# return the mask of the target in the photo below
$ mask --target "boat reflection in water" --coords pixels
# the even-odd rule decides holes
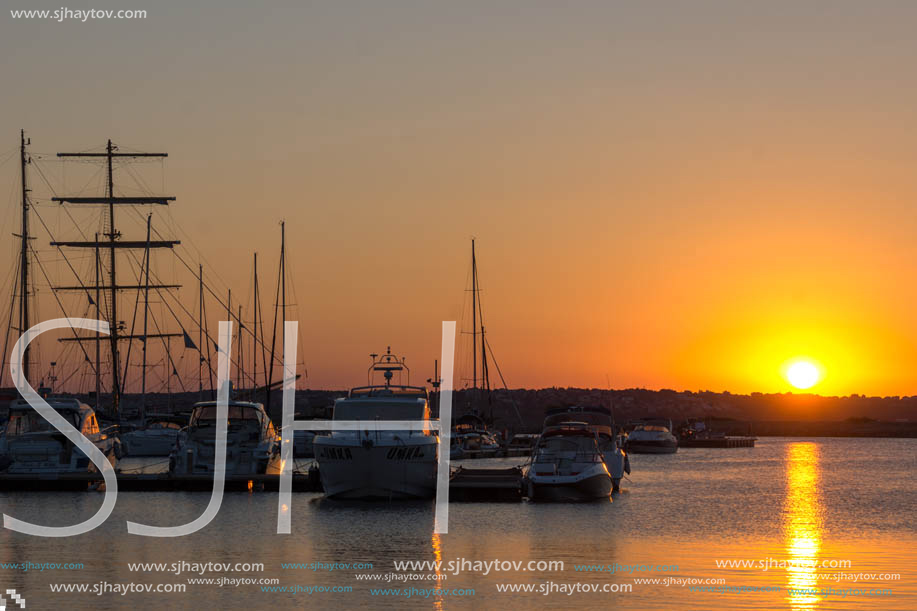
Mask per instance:
[[[819,496],[819,445],[809,442],[788,444],[786,452],[786,494],[783,511],[783,525],[785,537],[785,549],[788,556],[787,569],[787,588],[792,590],[809,589],[818,589],[817,566],[819,553],[821,548],[822,512]],[[791,609],[800,610],[816,609],[822,598],[816,594],[790,595],[787,599]]]

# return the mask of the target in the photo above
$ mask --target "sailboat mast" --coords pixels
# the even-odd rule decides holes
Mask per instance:
[[[141,393],[140,416],[141,422],[145,422],[146,380],[148,336],[149,291],[150,271],[150,250],[149,246],[151,237],[151,214],[147,218],[147,223],[145,260],[144,265],[145,278],[144,297],[143,341],[142,365],[141,370]]]
[[[152,240],[148,237],[146,241],[124,240],[117,228],[114,212],[116,205],[166,205],[176,198],[165,196],[116,196],[114,192],[114,175],[113,170],[114,158],[124,159],[139,158],[167,158],[165,153],[120,152],[108,138],[104,152],[56,153],[59,158],[105,158],[107,174],[106,196],[75,196],[51,197],[52,201],[74,205],[107,204],[107,229],[103,234],[107,239],[110,261],[107,286],[100,281],[97,285],[108,292],[109,306],[106,313],[110,327],[108,340],[110,344],[111,356],[112,399],[111,414],[119,413],[122,390],[119,350],[119,340],[135,338],[130,335],[123,335],[118,313],[117,293],[122,290],[143,290],[142,286],[125,285],[120,287],[117,282],[117,252],[118,248],[131,249],[171,248],[181,242],[177,240]],[[95,241],[52,241],[51,246],[74,248],[100,248],[98,237]],[[177,334],[155,334],[147,337],[169,337]],[[149,288],[174,288],[167,285],[156,285]],[[57,287],[61,290],[70,290],[69,287]],[[87,341],[78,337],[72,341]],[[92,338],[98,342],[105,338]]]
[[[240,303],[238,306],[238,318],[237,318],[239,326],[238,337],[238,363],[237,388],[242,389],[244,381],[244,365],[243,338],[242,311],[242,306]]]
[[[254,253],[253,274],[253,324],[252,335],[253,339],[252,346],[252,365],[253,371],[252,375],[253,385],[253,389],[257,388],[257,358],[258,320],[259,302],[260,298],[259,293],[257,259],[257,252]]]
[[[101,321],[101,267],[99,245],[99,236],[97,232],[95,235],[95,247],[94,251],[95,257],[95,291],[96,313],[96,319]],[[98,338],[95,342],[96,386],[96,401],[95,408],[100,410],[101,400],[101,338]]]
[[[227,321],[231,322],[232,318],[231,303],[231,289],[228,289],[227,312]],[[227,353],[227,358],[231,361],[231,350]],[[229,380],[231,384],[232,378],[230,373]]]
[[[31,326],[29,319],[29,269],[28,245],[29,239],[29,205],[26,166],[29,160],[26,148],[27,144],[23,129],[21,133],[21,193],[22,213],[20,237],[21,239],[19,325],[20,334],[26,333]],[[22,380],[28,382],[30,375],[30,349],[27,342],[24,351],[22,365]]]
[[[204,359],[203,354],[203,302],[204,298],[203,291],[203,277],[202,264],[199,264],[199,339],[198,343],[199,357],[199,401],[203,401],[203,363]]]
[[[281,222],[281,273],[282,291],[281,312],[282,316],[281,319],[285,324],[286,318],[285,314],[286,304],[286,299],[285,297],[286,293],[285,270],[285,222]],[[284,336],[284,341],[282,345],[285,348],[285,333]]]
[[[118,347],[119,337],[119,328],[117,314],[116,250],[117,233],[115,226],[114,203],[113,162],[113,147],[111,139],[108,139],[106,149],[108,193],[109,221],[110,267],[109,273],[110,277],[110,339],[112,359],[112,414],[118,413],[120,405],[120,361]]]
[[[481,374],[482,388],[488,392],[490,391],[489,374],[487,360],[485,330],[482,305],[480,295],[480,286],[476,285],[476,291],[478,294],[477,305],[478,303],[478,315],[480,326],[480,334],[481,338],[480,342],[481,358]]]
[[[489,372],[487,361],[485,339],[485,328],[483,323],[480,328],[481,338],[482,373],[482,388],[488,392],[490,391]],[[481,313],[481,318],[483,321],[483,316]]]
[[[278,311],[280,312],[284,320],[286,303],[285,296],[286,289],[285,284],[285,222],[281,220],[281,246],[280,261],[278,271],[278,279],[277,290],[279,294],[275,294],[275,301],[274,314],[272,330],[272,340],[270,354],[270,365],[266,371],[267,379],[267,383],[265,386],[265,407],[270,414],[271,396],[271,389],[273,381],[273,373],[277,331]],[[277,297],[281,297],[279,303],[276,301]],[[285,337],[284,342],[281,346],[285,345]]]
[[[281,221],[281,255],[280,259],[281,289],[281,335],[282,339],[281,344],[281,353],[285,356],[286,338],[285,328],[286,316],[286,279],[285,256],[285,221]],[[286,375],[284,370],[282,376]]]
[[[475,240],[472,239],[472,328],[473,380],[472,389],[477,389],[477,328],[477,275],[475,251]]]

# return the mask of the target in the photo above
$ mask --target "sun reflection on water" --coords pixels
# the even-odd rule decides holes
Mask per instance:
[[[437,563],[437,567],[442,563],[442,549],[440,535],[435,532],[432,536],[432,545],[434,558]],[[443,610],[443,597],[442,593],[436,593],[433,602],[433,608],[439,610]],[[441,582],[445,577],[442,573],[440,568],[436,568],[435,570],[437,577],[434,587],[438,590],[442,587]]]
[[[818,588],[816,564],[821,546],[821,510],[818,487],[819,481],[819,446],[810,442],[788,444],[786,458],[786,495],[784,503],[783,522],[785,541],[785,550],[788,556],[787,587],[793,589]],[[789,606],[795,610],[815,610],[822,598],[816,594],[788,595]]]

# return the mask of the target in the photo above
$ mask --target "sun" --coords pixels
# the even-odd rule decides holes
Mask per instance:
[[[801,359],[793,362],[786,368],[785,376],[791,385],[800,390],[809,389],[819,382],[821,375],[818,367],[812,362],[808,360]]]

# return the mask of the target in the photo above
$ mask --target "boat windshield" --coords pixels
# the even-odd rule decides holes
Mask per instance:
[[[150,423],[146,429],[170,429],[179,430],[182,428],[180,424],[176,422],[170,421],[156,421]]]
[[[264,414],[261,410],[255,407],[251,406],[235,404],[228,405],[228,423],[230,426],[234,425],[240,425],[250,422],[255,422],[262,423]],[[215,426],[217,417],[217,405],[204,405],[194,409],[190,422],[190,426]]]
[[[573,421],[582,422],[591,425],[608,427],[611,423],[610,416],[600,412],[580,411],[572,410],[567,412],[552,414],[546,417],[544,424],[545,427],[559,425],[564,422]]]
[[[554,437],[543,438],[538,448],[535,462],[552,462],[563,459],[574,459],[579,461],[596,462],[601,460],[594,438],[583,436],[558,436]]]
[[[11,413],[6,435],[10,437],[31,433],[46,432],[50,432],[57,431],[51,424],[35,411],[15,411]],[[79,429],[80,427],[80,415],[77,411],[68,410],[59,412],[70,424]]]
[[[670,432],[668,428],[663,426],[653,425],[639,425],[633,430],[637,431],[660,432],[666,433]]]

